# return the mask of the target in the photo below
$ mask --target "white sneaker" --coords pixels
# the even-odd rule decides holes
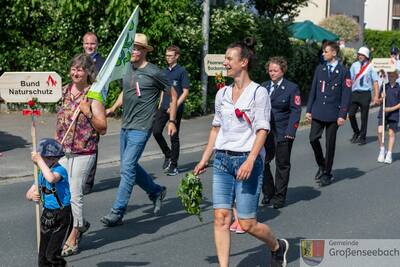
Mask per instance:
[[[377,159],[377,162],[383,163],[385,160],[385,152],[381,150]]]
[[[384,163],[389,164],[393,163],[392,162],[392,155],[388,153],[387,154],[385,158]]]

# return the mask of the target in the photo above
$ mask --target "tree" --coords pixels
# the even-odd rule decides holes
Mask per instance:
[[[334,33],[347,42],[356,40],[359,38],[360,32],[360,27],[358,23],[353,19],[345,15],[335,15],[327,18],[323,20],[320,24],[322,27]]]
[[[307,5],[308,0],[251,0],[248,2],[254,6],[260,16],[265,16],[273,20],[283,20],[292,21],[299,13],[299,8]]]

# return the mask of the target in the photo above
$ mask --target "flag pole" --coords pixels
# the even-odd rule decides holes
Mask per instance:
[[[37,248],[39,252],[40,242],[40,202],[36,202],[35,207],[36,226],[37,244]],[[32,121],[31,128],[32,146],[32,150],[35,151],[37,150],[36,141],[36,119],[34,114],[32,112],[31,117]],[[39,189],[38,180],[38,168],[36,164],[34,164],[34,183],[38,193],[40,193]]]
[[[68,134],[72,128],[72,127],[75,123],[77,119],[80,112],[80,108],[78,106],[74,112],[73,117],[73,119],[65,134],[64,135],[64,136],[60,143],[61,143],[62,146]]]

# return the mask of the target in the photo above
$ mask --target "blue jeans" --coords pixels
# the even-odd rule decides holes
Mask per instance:
[[[150,131],[145,131],[125,129],[121,129],[120,138],[120,174],[121,178],[116,198],[112,208],[112,212],[122,216],[125,212],[135,184],[142,188],[148,195],[151,200],[155,200],[162,190],[162,187],[154,182],[152,177],[138,164],[138,162],[144,150],[146,144],[150,136]]]
[[[250,177],[246,180],[237,180],[236,178],[238,170],[247,158],[247,155],[234,156],[218,151],[215,154],[213,166],[213,209],[231,209],[235,202],[239,219],[252,219],[256,217],[263,176],[263,162],[260,156],[258,156],[254,163]]]

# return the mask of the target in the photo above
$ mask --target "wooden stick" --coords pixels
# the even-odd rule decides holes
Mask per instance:
[[[384,98],[383,96],[382,111],[382,145],[384,145],[385,139],[385,107],[386,91],[385,87],[386,81],[386,74],[384,70],[382,69],[378,72],[380,72],[380,77],[382,80],[382,86],[383,92]]]
[[[36,226],[37,242],[37,248],[39,252],[40,242],[40,202],[35,203],[36,222]],[[32,145],[32,150],[36,152],[36,131],[35,122],[36,118],[33,114],[31,115],[32,121],[31,129]],[[34,182],[38,193],[39,192],[38,178],[38,168],[36,164],[34,164]]]
[[[68,134],[72,128],[72,127],[75,123],[77,119],[80,112],[80,108],[78,107],[77,107],[73,115],[73,119],[69,127],[64,135],[64,136],[61,142],[61,144],[62,146]]]
[[[382,145],[384,145],[385,141],[385,103],[386,95],[385,82],[383,82],[383,94],[384,94],[382,106],[382,124],[383,128],[382,133]]]

